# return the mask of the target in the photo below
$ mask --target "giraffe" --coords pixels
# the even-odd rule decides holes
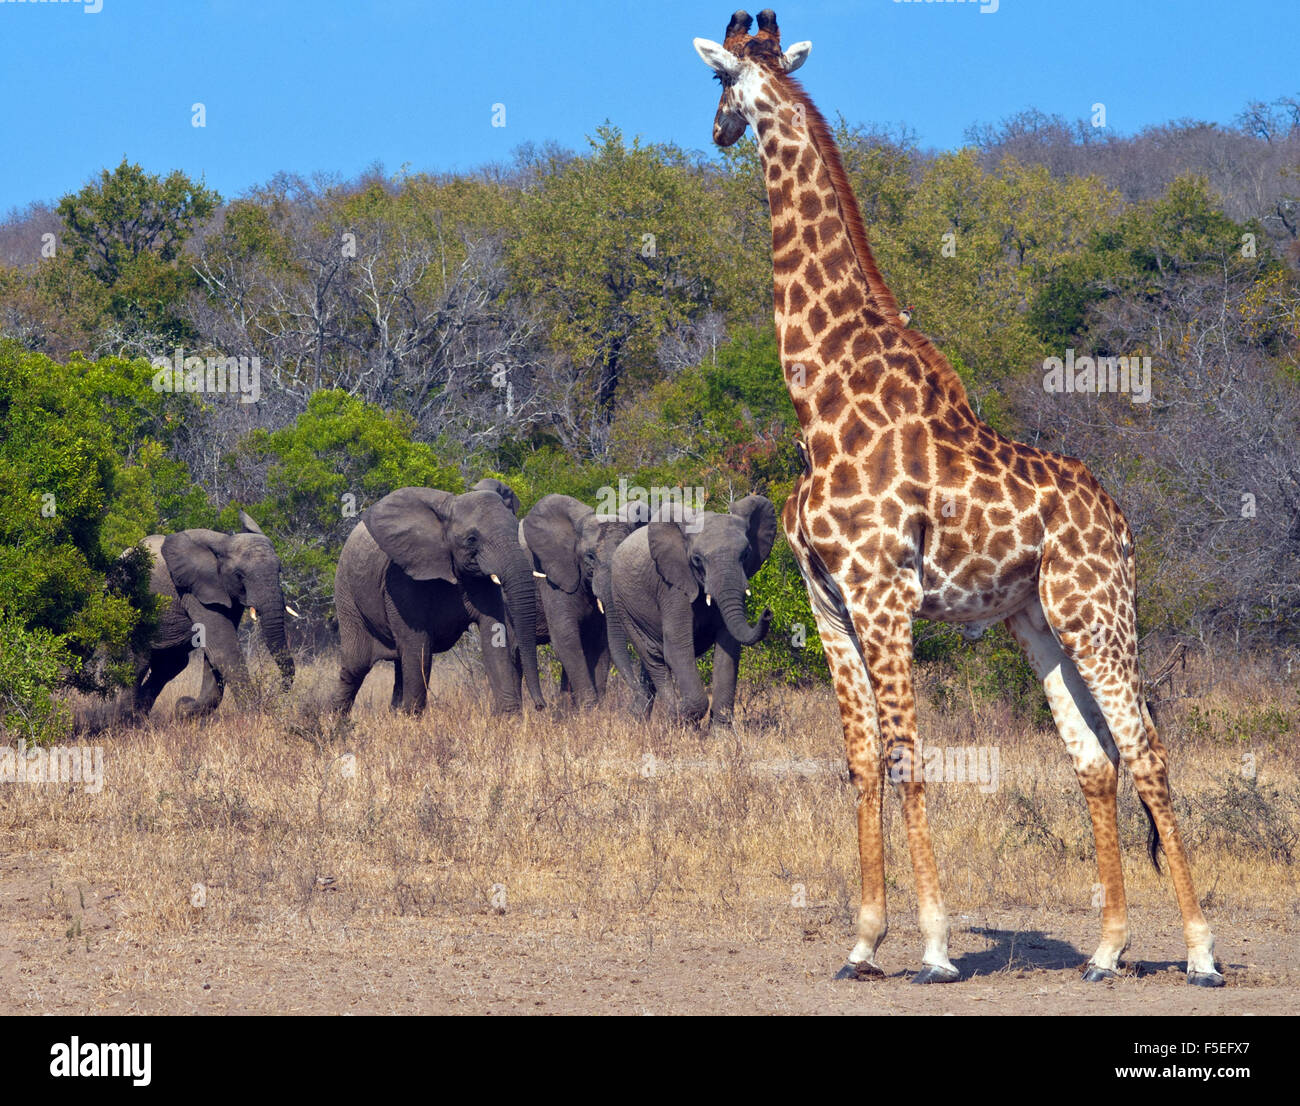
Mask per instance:
[[[695,38],[694,47],[723,85],[712,133],[718,146],[730,146],[751,126],[759,146],[771,213],[775,320],[784,378],[802,429],[806,465],[783,512],[783,526],[802,571],[836,690],[856,800],[861,883],[856,941],[838,977],[864,979],[883,974],[875,955],[887,931],[881,803],[887,774],[900,798],[925,950],[914,983],[946,983],[960,978],[948,955],[949,928],[927,819],[924,780],[916,766],[917,724],[911,660],[913,618],[952,622],[972,636],[1003,620],[1041,681],[1090,813],[1103,895],[1100,943],[1083,972],[1090,983],[1115,976],[1130,939],[1115,812],[1119,762],[1129,769],[1152,826],[1151,857],[1163,845],[1184,924],[1189,984],[1223,986],[1171,802],[1166,753],[1142,697],[1136,642],[1134,538],[1117,505],[1080,461],[1009,440],[976,417],[959,378],[936,347],[909,325],[874,262],[860,214],[827,123],[791,74],[808,58],[810,42],[782,49],[776,15],[761,12],[755,36],[747,12],[733,15],[723,44]]]

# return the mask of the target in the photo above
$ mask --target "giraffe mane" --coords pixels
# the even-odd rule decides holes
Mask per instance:
[[[897,302],[879,270],[868,242],[863,218],[828,122],[798,80],[782,70],[779,63],[780,49],[770,42],[754,39],[747,44],[746,55],[762,62],[790,96],[804,107],[805,121],[814,146],[826,167],[860,270],[878,310],[897,326],[903,339],[918,356],[951,402],[973,413],[962,381],[941,351],[924,335],[904,325]]]

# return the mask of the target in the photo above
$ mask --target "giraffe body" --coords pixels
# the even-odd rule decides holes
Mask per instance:
[[[1187,939],[1190,982],[1222,986],[1171,805],[1164,751],[1142,700],[1136,645],[1134,541],[1120,509],[1081,462],[1013,441],[984,424],[972,410],[961,382],[937,349],[908,323],[874,264],[857,207],[826,123],[790,73],[808,56],[806,42],[782,52],[774,14],[760,14],[760,34],[748,37],[749,16],[738,11],[727,28],[726,47],[696,39],[696,48],[725,86],[714,126],[715,141],[727,146],[752,126],[761,152],[772,220],[775,320],[786,383],[803,430],[805,468],[783,510],[783,525],[804,577],[838,698],[851,777],[856,787],[862,893],[856,942],[846,971],[861,978],[880,973],[875,954],[886,931],[881,801],[887,776],[901,799],[925,945],[919,982],[947,982],[959,977],[947,954],[948,926],[928,825],[922,773],[912,771],[918,738],[912,671],[912,620],[918,617],[954,623],[973,636],[1002,620],[1023,648],[1043,686],[1090,810],[1104,895],[1102,939],[1084,978],[1113,976],[1129,938],[1116,823],[1116,788],[1120,761],[1130,769],[1168,857]]]

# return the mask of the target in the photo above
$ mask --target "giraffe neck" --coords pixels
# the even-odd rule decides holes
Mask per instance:
[[[787,382],[798,407],[798,396],[827,372],[862,360],[863,356],[899,345],[902,326],[895,301],[876,268],[847,181],[837,190],[831,168],[811,130],[821,122],[802,101],[780,98],[755,121],[769,201],[772,229],[775,321]]]
[[[876,267],[857,206],[826,123],[793,79],[768,75],[752,124],[759,144],[772,222],[775,321],[785,380],[806,436],[818,420],[813,399],[827,390],[863,399],[890,388],[900,377],[934,395],[925,408],[953,405],[973,419],[961,382],[942,356],[924,337],[905,328],[895,300]]]

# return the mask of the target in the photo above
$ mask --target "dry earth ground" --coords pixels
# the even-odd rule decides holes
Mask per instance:
[[[332,729],[308,710],[331,678],[328,660],[305,667],[288,706],[227,703],[207,726],[172,723],[168,708],[196,677],[192,669],[161,701],[150,726],[100,733],[106,784],[98,795],[75,785],[0,785],[0,1013],[527,1013],[1284,1014],[1300,1009],[1297,744],[1300,701],[1286,679],[1257,669],[1191,671],[1159,721],[1172,752],[1178,809],[1229,986],[1213,993],[1184,986],[1182,931],[1168,878],[1154,874],[1144,855],[1145,822],[1127,781],[1121,792],[1121,820],[1133,937],[1127,978],[1085,986],[1078,972],[1098,939],[1094,860],[1086,812],[1055,734],[975,699],[938,711],[924,695],[923,736],[948,749],[997,751],[997,776],[931,786],[931,818],[963,981],[948,987],[910,987],[921,949],[897,802],[887,799],[891,933],[881,950],[888,977],[868,984],[832,980],[851,942],[856,857],[850,796],[833,700],[828,690],[746,689],[734,732],[707,736],[659,722],[636,726],[613,703],[585,716],[556,709],[514,720],[490,718],[466,660],[450,657],[438,668],[437,703],[422,720],[387,714],[388,670],[372,673],[353,723]]]

